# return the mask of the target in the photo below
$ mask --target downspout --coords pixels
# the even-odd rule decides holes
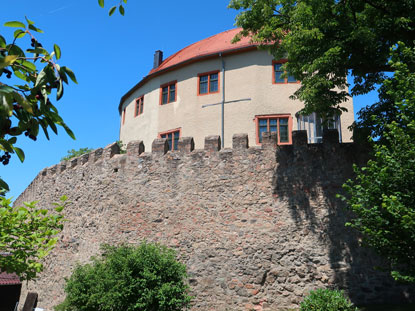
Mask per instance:
[[[219,57],[221,58],[222,70],[221,68],[222,76],[222,94],[221,113],[221,147],[223,150],[224,146],[224,114],[225,94],[225,65],[222,53],[219,53]]]

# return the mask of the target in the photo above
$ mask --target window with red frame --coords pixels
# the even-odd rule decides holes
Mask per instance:
[[[220,72],[216,71],[215,72],[200,74],[198,75],[199,79],[199,95],[203,95],[213,93],[218,93],[219,91],[219,73]]]
[[[288,75],[285,78],[280,76],[286,73],[282,68],[282,67],[285,62],[273,62],[273,82],[274,84],[287,83],[298,83],[298,81],[293,77],[295,76]]]
[[[135,112],[135,117],[142,114],[143,112],[144,100],[144,96],[139,97],[141,98],[136,99]]]
[[[175,131],[170,131],[162,133],[159,134],[160,138],[166,138],[169,144],[169,150],[178,150],[178,141],[180,137],[180,130],[173,130]]]
[[[274,116],[267,117],[257,117],[257,139],[259,143],[262,143],[262,133],[266,132],[275,133],[277,134],[277,144],[286,144],[290,143],[290,139],[289,116],[280,116],[282,117]]]
[[[176,82],[172,82],[168,84],[166,84],[161,86],[161,100],[160,104],[162,105],[170,103],[176,101]]]

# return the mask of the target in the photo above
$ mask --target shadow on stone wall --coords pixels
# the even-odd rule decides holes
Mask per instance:
[[[293,145],[277,147],[277,166],[273,179],[273,196],[287,203],[292,220],[299,229],[307,228],[309,232],[328,247],[328,263],[331,275],[325,284],[330,288],[345,289],[353,302],[357,305],[388,302],[400,303],[414,300],[414,289],[398,284],[386,273],[373,268],[382,265],[382,261],[378,258],[368,249],[359,246],[357,232],[344,225],[351,216],[340,199],[336,198],[336,194],[343,193],[342,184],[353,175],[353,164],[362,165],[367,161],[368,150],[354,144],[339,144],[337,131],[325,131],[322,144],[307,144],[306,132],[300,131],[293,132]]]

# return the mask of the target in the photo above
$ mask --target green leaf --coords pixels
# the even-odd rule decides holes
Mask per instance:
[[[17,60],[18,56],[16,55],[8,55],[2,59],[0,59],[0,69],[7,67],[11,65]]]
[[[19,29],[15,31],[14,34],[14,38],[19,39],[17,38],[22,38],[26,35],[26,31],[24,31],[20,29]]]
[[[0,190],[4,190],[9,191],[9,187],[7,183],[2,179],[0,177]]]
[[[116,6],[114,6],[110,8],[109,12],[109,16],[112,16],[116,9]]]
[[[28,61],[24,60],[21,64],[25,67],[32,71],[36,71],[36,65]]]
[[[10,87],[6,85],[1,85],[0,83],[0,93],[9,94],[13,93],[14,92],[13,88]]]
[[[8,21],[10,22],[6,22],[4,25],[4,26],[9,27],[24,28],[25,28],[25,25],[22,23],[18,21]]]
[[[123,6],[121,4],[119,7],[119,11],[122,16],[124,16],[125,11]]]
[[[41,71],[38,75],[36,79],[35,86],[36,87],[41,84],[43,84],[46,80],[46,74],[45,69],[46,67],[41,70]]]
[[[59,80],[59,82],[57,92],[57,100],[60,100],[62,98],[63,94],[63,89],[64,91],[63,87],[62,80]]]
[[[28,28],[29,26],[29,30],[30,29],[37,32],[42,33],[44,32],[40,29],[36,27],[32,24],[29,24]]]
[[[124,3],[127,4],[127,0],[123,0]]]
[[[74,140],[76,140],[76,138],[74,134],[70,128],[64,123],[60,125],[63,127],[64,127],[65,130],[68,135]]]
[[[6,41],[3,36],[0,35],[0,48],[5,48],[6,46]]]
[[[25,154],[24,154],[23,150],[17,147],[13,147],[14,150],[19,158],[19,160],[23,163],[25,158]]]
[[[15,45],[13,45],[9,44],[7,47],[9,50],[9,55],[18,55],[18,56],[23,58],[25,57],[25,53],[23,51],[19,46]]]
[[[34,22],[30,20],[25,16],[25,18],[28,24],[29,24],[33,25],[34,23]]]
[[[103,8],[104,6],[104,0],[98,0],[99,6]]]
[[[14,75],[19,78],[25,81],[27,81],[27,79],[26,75],[25,75],[19,71],[14,71]]]
[[[65,66],[63,67],[62,68],[62,69],[69,77],[74,83],[78,84],[77,80],[76,79],[75,75],[72,70]]]
[[[61,56],[61,51],[59,46],[55,44],[54,45],[54,50],[56,57],[57,60],[59,60]]]

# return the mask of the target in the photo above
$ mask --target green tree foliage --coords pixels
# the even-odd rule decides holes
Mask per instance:
[[[56,235],[62,230],[64,219],[62,213],[65,203],[66,197],[62,197],[60,203],[55,203],[55,212],[50,212],[46,209],[36,207],[36,202],[24,203],[25,206],[11,207],[11,199],[0,198],[0,263],[1,271],[14,272],[19,276],[21,280],[30,280],[36,277],[37,274],[43,270],[43,265],[41,261],[53,248],[57,240]]]
[[[392,1],[383,0],[231,0],[230,7],[241,11],[237,18],[237,25],[243,27],[241,36],[252,35],[253,40],[264,44],[277,59],[282,58],[289,59],[284,68],[301,82],[301,87],[292,96],[305,102],[305,113],[317,112],[323,115],[330,115],[335,111],[344,110],[342,103],[349,97],[348,86],[346,79],[348,72],[354,77],[354,86],[350,91],[351,95],[357,95],[369,92],[385,79],[385,73],[395,70],[388,64],[389,56],[389,49],[399,41],[410,47],[414,46],[415,34],[415,3],[411,0]],[[415,62],[411,59],[410,68],[414,70]]]
[[[85,154],[89,153],[93,151],[94,150],[86,147],[85,148],[81,148],[77,150],[73,149],[67,151],[67,155],[61,158],[61,161],[66,161],[71,159],[82,155]]]
[[[0,82],[0,150],[4,153],[0,159],[3,164],[8,165],[11,154],[15,153],[23,163],[25,156],[23,150],[16,146],[17,138],[22,134],[35,141],[41,128],[49,140],[49,129],[56,133],[58,132],[57,126],[62,126],[71,137],[75,138],[72,132],[60,116],[57,109],[52,103],[52,94],[56,101],[62,98],[64,90],[64,83],[68,84],[69,79],[77,83],[75,75],[68,67],[58,65],[57,61],[61,56],[61,51],[58,45],[54,45],[52,52],[48,52],[37,39],[35,35],[44,31],[36,27],[33,21],[26,18],[26,24],[18,21],[6,22],[3,26],[16,28],[13,38],[9,42],[0,34],[0,78],[4,81]],[[8,189],[7,184],[1,180],[0,187]],[[22,44],[31,44],[24,52]],[[13,84],[5,83],[14,76]]]
[[[62,304],[56,307],[56,310],[65,311],[134,311],[138,310],[153,311],[168,311],[183,310],[189,306],[191,298],[187,293],[188,287],[185,282],[187,277],[185,265],[179,263],[176,259],[174,251],[163,246],[144,242],[137,247],[127,246],[114,247],[104,246],[102,258],[92,258],[92,263],[81,266],[77,266],[65,285],[66,299]]]
[[[119,4],[111,7],[109,10],[109,16],[113,15],[117,8],[118,6],[119,13],[124,16],[125,12],[125,11],[124,7],[122,3],[123,3],[127,4],[127,0],[119,0]],[[103,8],[105,4],[105,1],[103,0],[98,0],[98,4]]]
[[[409,69],[406,59],[415,59],[415,49],[407,47],[402,43],[400,43],[392,52],[390,64],[395,69],[395,75],[385,81],[381,91],[383,96],[388,96],[394,104],[392,109],[396,112],[395,121],[384,125],[383,142],[374,142],[374,158],[368,162],[366,167],[360,169],[355,166],[356,179],[348,181],[345,187],[350,196],[346,201],[357,217],[351,221],[350,225],[364,234],[364,242],[371,246],[388,260],[393,277],[398,280],[415,282],[415,129],[415,73]],[[372,118],[383,120],[384,116],[380,115]]]
[[[352,302],[344,296],[344,292],[337,290],[321,289],[317,289],[316,291],[311,291],[309,295],[305,297],[304,301],[300,303],[300,311],[358,311],[358,308],[354,306]]]

